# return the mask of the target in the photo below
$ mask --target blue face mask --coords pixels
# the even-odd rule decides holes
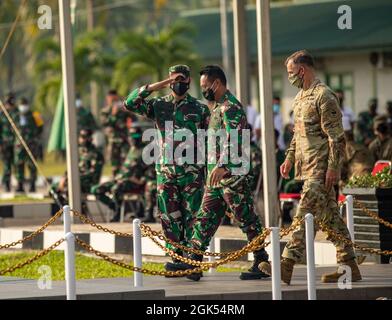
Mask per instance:
[[[280,112],[280,105],[278,104],[273,104],[273,112],[276,114]]]

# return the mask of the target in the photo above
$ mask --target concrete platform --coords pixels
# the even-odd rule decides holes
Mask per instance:
[[[116,299],[123,300],[199,300],[203,299],[212,300],[271,300],[271,281],[268,279],[244,282],[239,279],[237,273],[205,273],[205,275],[198,283],[182,278],[169,279],[161,277],[144,276],[144,289],[133,289],[133,278],[82,280],[77,282],[77,291],[78,299],[85,300],[95,299],[102,300]],[[321,273],[333,271],[335,267],[317,267],[317,299],[322,300],[374,300],[380,297],[386,297],[392,299],[392,265],[366,265],[361,267],[363,281],[352,284],[352,290],[340,290],[336,284],[320,284]],[[36,281],[7,278],[0,278],[0,299],[65,299],[65,282],[53,282],[53,290],[39,290]],[[299,266],[295,268],[292,284],[289,286],[282,284],[283,300],[307,300],[306,273],[306,267]]]

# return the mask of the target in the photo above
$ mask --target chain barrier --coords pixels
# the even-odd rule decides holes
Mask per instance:
[[[134,234],[130,233],[124,233],[110,229],[96,223],[91,219],[80,213],[72,209],[69,211],[71,212],[77,217],[85,224],[89,224],[93,227],[101,231],[122,237],[128,238],[132,238]]]
[[[354,200],[354,204],[358,206],[362,211],[372,218],[376,220],[381,224],[382,224],[387,227],[392,229],[392,223],[389,222],[379,217],[377,213],[370,210],[362,203],[359,201],[355,199]]]
[[[341,234],[332,229],[324,223],[320,222],[321,221],[317,221],[315,222],[319,224],[321,230],[326,233],[328,234],[328,236],[335,240],[337,240],[360,251],[367,252],[371,254],[382,255],[392,255],[392,251],[376,249],[372,248],[367,248],[359,245],[353,242],[352,241]]]
[[[265,247],[267,245],[264,241],[271,231],[265,228],[264,232],[254,239],[248,244],[241,249],[221,260],[213,262],[203,262],[194,260],[177,255],[176,253],[164,247],[156,240],[159,244],[170,256],[196,268],[171,272],[173,271],[158,271],[134,267],[112,258],[96,250],[80,239],[76,239],[77,243],[88,251],[107,261],[119,266],[136,272],[140,272],[144,274],[178,277],[209,270],[211,268],[216,268],[229,262],[236,260],[247,253],[255,251],[255,248]]]
[[[50,252],[57,248],[60,244],[61,244],[65,241],[64,237],[53,244],[48,248],[43,250],[33,257],[25,261],[3,270],[0,270],[0,276],[5,275],[3,274],[11,273],[16,270],[22,268],[27,265],[32,263],[46,255]]]
[[[21,244],[32,239],[45,230],[48,226],[52,224],[62,215],[63,211],[62,209],[61,209],[40,228],[22,239],[19,240],[11,243],[10,244],[0,245],[0,250],[3,249],[8,249],[11,247],[13,247],[19,244]]]

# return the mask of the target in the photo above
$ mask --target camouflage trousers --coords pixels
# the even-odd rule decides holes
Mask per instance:
[[[158,214],[161,219],[162,228],[165,236],[171,240],[186,246],[188,246],[192,235],[192,229],[195,216],[199,209],[203,193],[203,189],[204,181],[202,172],[189,172],[183,175],[173,175],[158,173],[157,180],[157,192]],[[166,247],[181,255],[183,250],[177,249],[168,243]]]
[[[157,200],[157,184],[155,178],[154,180],[150,180],[146,182],[144,195],[145,201],[145,211],[151,210],[155,207]]]
[[[350,239],[350,235],[345,223],[340,216],[334,188],[333,188],[328,192],[325,188],[324,181],[318,180],[306,180],[304,184],[298,209],[294,218],[293,223],[305,217],[306,213],[311,213],[320,221],[326,224],[337,232]],[[304,261],[305,251],[305,224],[303,223],[292,233],[292,238],[287,244],[282,255],[285,258],[292,259],[298,263]],[[352,246],[348,246],[343,243],[328,237],[327,239],[333,242],[337,251],[337,259],[338,263],[351,260],[355,258],[355,255]],[[318,228],[315,223],[315,233],[317,232]]]
[[[16,177],[18,181],[18,182],[23,183],[25,180],[25,166],[27,165],[28,168],[30,173],[30,180],[31,182],[36,181],[37,177],[37,169],[34,165],[26,151],[23,147],[17,147],[15,151],[15,157]],[[31,148],[33,155],[35,155],[34,150],[34,148]]]
[[[127,141],[123,141],[121,142],[111,142],[110,145],[110,155],[112,170],[112,174],[114,178],[120,171],[121,167],[125,160],[128,153],[130,147],[128,142]]]
[[[12,171],[12,167],[14,166],[15,157],[14,156],[14,146],[12,145],[6,145],[2,147],[2,153],[1,155],[3,163],[3,172],[2,183],[5,184],[9,184],[11,180]]]
[[[128,180],[121,180],[119,181],[111,181],[92,187],[91,191],[96,197],[100,201],[105,204],[110,208],[114,209],[121,204],[124,198],[124,194],[132,192],[136,192],[140,190],[138,185]]]
[[[249,186],[246,182],[242,182],[234,188],[227,187],[213,188],[207,188],[204,194],[201,206],[196,218],[191,241],[194,248],[205,251],[209,245],[212,238],[220,225],[222,220],[225,215],[226,211],[233,213],[237,221],[239,221],[241,230],[246,234],[248,241],[250,241],[260,234],[263,230],[259,219],[254,210],[253,200]]]

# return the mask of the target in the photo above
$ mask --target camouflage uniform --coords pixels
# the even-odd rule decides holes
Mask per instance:
[[[128,139],[128,133],[127,122],[130,116],[128,112],[125,111],[120,108],[116,115],[112,115],[112,111],[115,106],[108,106],[101,111],[101,122],[103,127],[111,130],[108,136],[108,141],[109,145],[112,170],[113,178],[118,173],[120,169],[122,164],[125,160],[130,147]]]
[[[43,126],[38,127],[37,125],[32,111],[29,111],[25,114],[21,114],[19,111],[16,117],[16,124],[20,132],[26,143],[29,147],[35,158],[38,153],[38,149],[39,143],[38,138],[42,132]],[[15,149],[15,153],[16,177],[20,185],[25,182],[25,163],[29,169],[30,175],[30,181],[33,185],[37,178],[37,169],[31,160],[27,152],[20,141],[16,137]]]
[[[354,176],[360,176],[371,172],[375,161],[373,156],[367,147],[363,145],[355,143],[354,141],[346,140],[346,144],[345,155],[344,163],[342,167],[342,180],[346,181],[350,179]]]
[[[363,143],[367,140],[371,141],[372,140],[374,139],[373,123],[375,116],[372,116],[369,111],[364,111],[359,114],[358,118],[357,127],[358,131],[357,142],[359,143]]]
[[[392,137],[388,137],[384,140],[383,141],[378,137],[377,136],[369,146],[369,149],[375,161],[382,160],[387,160],[392,161]]]
[[[253,141],[251,141],[250,145],[251,165],[252,170],[250,174],[250,188],[252,192],[256,191],[258,182],[262,168],[262,153],[260,147]]]
[[[325,186],[326,173],[328,169],[339,171],[344,157],[345,140],[342,124],[342,117],[337,98],[330,89],[319,80],[315,80],[308,90],[300,90],[294,101],[295,133],[285,158],[295,165],[295,180],[303,180],[304,184],[299,205],[293,223],[301,219],[308,213],[314,214],[316,218],[327,224],[332,228],[349,239],[350,235],[346,226],[340,216],[334,188],[327,192]],[[299,262],[303,260],[305,249],[305,228],[303,222],[293,233],[292,238],[287,244],[283,253],[283,257]],[[337,262],[352,261],[355,257],[352,247],[336,240],[330,239],[337,248]]]
[[[200,149],[195,137],[198,129],[206,129],[208,125],[209,113],[208,107],[202,104],[188,94],[183,100],[176,102],[173,95],[145,100],[151,93],[148,89],[148,85],[132,91],[125,102],[125,106],[128,110],[153,120],[162,137],[159,142],[160,151],[162,155],[156,165],[157,179],[157,190],[158,212],[162,223],[162,227],[166,237],[176,242],[187,245],[192,233],[192,226],[195,214],[199,209],[203,192],[204,176],[204,164],[189,163],[181,157],[172,162],[165,155],[165,150],[170,152],[169,145],[173,145],[173,150],[177,149],[179,145],[183,145],[181,141],[173,141],[173,137],[181,137],[189,131],[193,134],[194,144],[193,153],[196,157]],[[165,122],[173,122],[173,133],[166,136],[165,127]],[[182,254],[181,250],[176,249],[168,244],[168,248]]]
[[[93,186],[99,183],[104,164],[104,159],[103,154],[94,144],[90,143],[83,146],[79,146],[78,150],[79,154],[79,165],[78,163],[80,180],[81,193],[85,194],[89,194]],[[66,180],[65,185],[63,190],[58,189],[59,185],[55,183],[52,187],[56,193],[60,193],[60,200],[62,203],[64,205],[68,203],[68,186]]]
[[[14,147],[15,139],[15,134],[6,116],[1,111],[0,116],[0,146],[1,154],[3,162],[3,172],[2,183],[7,186],[10,186],[12,170],[12,168],[15,164]],[[9,113],[12,119],[15,121],[18,111],[14,108],[8,110]]]
[[[218,103],[217,101],[211,110],[211,117],[209,125],[209,138],[213,132],[222,129],[225,131],[227,139],[235,130],[238,130],[238,138],[236,142],[232,137],[223,142],[223,148],[220,148],[220,143],[216,143],[216,152],[208,151],[208,173],[206,187],[201,206],[196,219],[191,242],[194,248],[205,251],[218,228],[228,208],[234,215],[236,220],[240,222],[240,227],[250,241],[262,232],[262,227],[259,219],[254,210],[253,200],[249,183],[251,179],[249,157],[245,172],[240,175],[232,175],[230,171],[237,168],[241,165],[234,164],[231,158],[229,158],[233,143],[238,143],[238,149],[243,151],[242,138],[245,129],[249,129],[245,112],[243,107],[239,101],[228,91],[227,91]],[[220,186],[212,186],[210,181],[212,171],[223,164],[227,170],[227,174],[220,183]],[[268,260],[268,256],[264,249],[257,251],[257,254],[262,261]]]
[[[98,129],[98,126],[96,121],[93,115],[89,109],[82,106],[76,109],[77,113],[76,112],[77,120],[77,124],[78,132],[83,129],[86,129],[94,131]]]
[[[100,201],[105,204],[110,208],[114,210],[120,206],[123,200],[124,194],[131,192],[136,192],[140,190],[141,186],[135,183],[132,179],[141,180],[145,173],[146,166],[142,160],[142,148],[137,148],[136,146],[132,146],[128,152],[126,160],[114,180],[93,187],[92,192],[97,198]],[[108,196],[112,194],[112,198]]]

